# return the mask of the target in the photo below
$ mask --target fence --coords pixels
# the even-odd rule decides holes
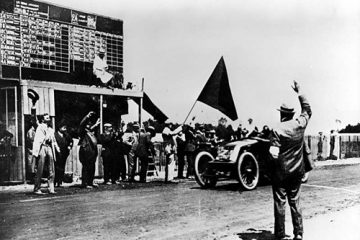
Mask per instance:
[[[351,158],[356,157],[360,157],[360,134],[339,134],[334,136],[335,138],[334,144],[333,155],[338,159]],[[315,160],[324,160],[330,157],[330,135],[322,135],[322,141],[320,141],[320,136],[309,135],[305,137],[305,140],[308,144],[311,150],[311,157]],[[66,172],[72,172],[76,176],[81,176],[81,170],[82,166],[78,158],[79,149],[77,144],[78,140],[74,138],[74,146],[69,155],[66,166]],[[164,148],[163,143],[159,142],[155,142],[155,150],[154,163],[158,171],[164,171],[166,160],[164,152]],[[101,145],[98,145],[99,154],[97,158],[96,165],[95,176],[99,177],[103,176],[103,168],[102,159],[100,155],[101,149]],[[176,156],[175,159],[177,161]]]

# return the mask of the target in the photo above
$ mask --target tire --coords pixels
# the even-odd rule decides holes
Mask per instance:
[[[204,176],[204,174],[208,174],[210,173],[208,167],[208,162],[214,160],[214,158],[209,152],[205,151],[201,151],[196,155],[194,163],[195,174],[195,178],[196,182],[200,185],[201,188],[214,188],[217,182],[217,178],[216,175],[212,176]]]
[[[306,183],[308,181],[309,177],[309,172],[306,172],[302,178],[302,180],[301,178],[302,183]]]
[[[258,162],[253,154],[249,152],[243,152],[240,156],[237,163],[237,177],[240,184],[243,189],[248,190],[252,190],[256,188],[258,184],[259,180],[259,167]]]

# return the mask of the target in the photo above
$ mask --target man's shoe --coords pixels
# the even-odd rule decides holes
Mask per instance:
[[[295,236],[294,239],[295,240],[302,240],[303,239],[301,235],[300,236],[299,234]]]
[[[44,195],[45,193],[44,194],[41,190],[38,190],[34,191],[34,194],[40,195]]]
[[[95,183],[94,182],[91,186],[95,188],[98,188],[99,186],[99,185]]]
[[[56,192],[54,191],[49,191],[49,194],[56,194]]]

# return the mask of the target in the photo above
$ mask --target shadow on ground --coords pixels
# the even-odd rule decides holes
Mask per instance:
[[[238,233],[237,236],[242,240],[273,240],[275,239],[273,234],[271,231],[265,230],[258,230],[250,228],[251,229],[247,229],[245,232],[241,233]],[[290,236],[286,236],[285,240],[286,239],[290,239]]]

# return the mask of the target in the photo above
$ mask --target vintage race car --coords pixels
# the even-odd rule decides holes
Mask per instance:
[[[204,188],[214,187],[218,180],[229,179],[236,179],[244,189],[249,190],[255,189],[261,179],[269,179],[267,173],[269,173],[268,167],[269,149],[270,145],[269,140],[257,137],[252,137],[226,143],[212,148],[199,146],[199,149],[194,161],[195,175],[195,179],[200,186]]]
[[[236,179],[244,190],[252,190],[256,188],[260,181],[266,182],[270,182],[270,171],[271,161],[269,152],[270,144],[270,140],[259,137],[252,137],[238,140],[216,146],[209,144],[204,144],[199,146],[197,152],[194,163],[195,173],[195,178],[198,184],[203,188],[208,188],[215,187],[217,181],[221,180]],[[307,181],[308,174],[304,175],[303,182]]]

